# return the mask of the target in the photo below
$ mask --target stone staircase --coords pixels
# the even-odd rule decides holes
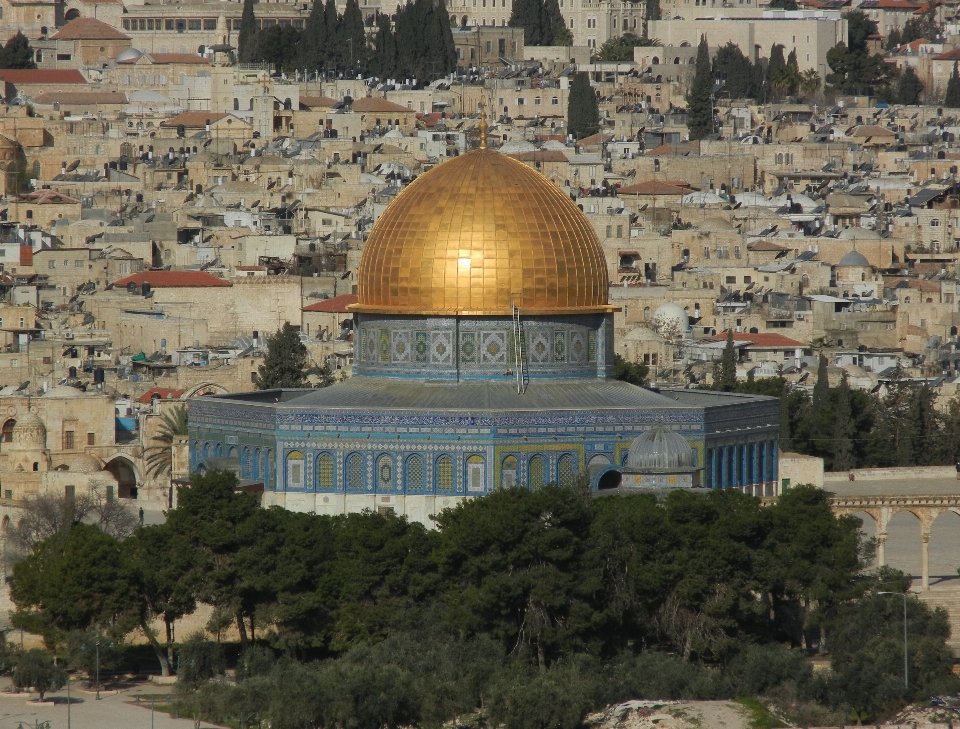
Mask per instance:
[[[934,585],[926,591],[917,593],[918,597],[930,607],[941,607],[948,613],[951,630],[951,636],[948,643],[956,656],[960,656],[960,586],[952,581],[950,585],[940,586]]]

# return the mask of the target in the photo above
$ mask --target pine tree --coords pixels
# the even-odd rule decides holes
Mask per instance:
[[[889,51],[897,48],[902,43],[901,36],[899,29],[894,28],[888,35],[885,45],[885,49]]]
[[[587,74],[582,72],[574,75],[570,86],[567,115],[568,123],[568,132],[578,140],[596,133],[599,128],[599,108],[596,94],[590,84]]]
[[[713,63],[714,77],[724,82],[724,89],[728,92],[731,99],[745,99],[755,97],[754,72],[753,65],[736,44],[730,42],[718,50]]]
[[[817,380],[813,388],[812,399],[813,410],[816,411],[825,405],[826,397],[829,390],[828,365],[827,358],[821,353],[819,357],[817,375]]]
[[[34,58],[34,54],[26,37],[18,30],[16,34],[10,38],[0,52],[0,68],[7,69],[33,69],[37,68]]]
[[[258,57],[257,46],[257,28],[253,5],[255,0],[244,0],[238,37],[238,61],[246,63],[251,63],[256,61]]]
[[[834,426],[833,458],[831,470],[836,471],[848,471],[856,466],[853,445],[853,437],[855,433],[851,400],[851,391],[849,385],[847,373],[844,372],[836,392],[836,402],[834,410]]]
[[[306,375],[308,360],[308,352],[299,338],[299,330],[287,321],[277,333],[267,338],[267,352],[263,364],[259,367],[258,390],[282,388],[301,388],[307,386]]]
[[[457,62],[456,46],[454,42],[446,8],[445,0],[436,0],[436,4],[430,3],[432,18],[430,40],[430,66],[425,70],[424,78],[431,81],[444,76],[451,72],[456,70]]]
[[[946,87],[945,106],[949,108],[960,108],[960,70],[958,70],[958,62],[955,61],[951,76]]]
[[[713,86],[714,82],[706,36],[704,35],[699,43],[696,61],[695,73],[688,99],[687,119],[690,140],[702,140],[714,132],[713,111]]]
[[[924,89],[923,84],[911,66],[907,66],[904,70],[896,85],[896,99],[898,103],[905,105],[917,105],[920,101],[920,97]]]
[[[721,357],[715,367],[714,384],[712,389],[727,392],[733,392],[737,387],[737,350],[734,344],[733,333],[732,329],[728,329],[725,347]]]

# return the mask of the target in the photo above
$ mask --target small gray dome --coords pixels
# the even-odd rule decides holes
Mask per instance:
[[[846,253],[839,261],[838,266],[853,267],[868,267],[870,266],[869,262],[864,255],[857,251],[853,250]]]
[[[142,52],[132,47],[129,47],[120,52],[114,60],[119,63],[122,62],[135,61],[144,56]]]
[[[665,470],[669,469],[692,468],[695,464],[694,452],[685,439],[677,433],[658,425],[636,438],[629,448],[627,463],[628,468],[635,469],[658,469]]]

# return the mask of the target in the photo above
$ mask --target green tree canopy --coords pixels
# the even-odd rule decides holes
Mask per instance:
[[[960,71],[958,71],[958,62],[955,61],[951,75],[946,88],[945,102],[945,106],[949,108],[960,108]]]
[[[308,363],[308,352],[299,337],[299,329],[287,321],[279,331],[267,338],[267,351],[263,364],[259,366],[258,388],[262,390],[281,388],[300,388],[307,387],[306,374]]]
[[[636,47],[657,45],[655,41],[628,33],[621,36],[609,39],[599,49],[598,59],[602,61],[633,61],[633,49]]]
[[[31,688],[39,694],[39,700],[42,702],[46,693],[60,689],[66,683],[67,677],[66,671],[61,667],[55,664],[52,656],[43,650],[34,648],[24,652],[17,658],[13,673],[13,683],[19,689],[26,689]]]
[[[717,51],[713,63],[713,74],[723,84],[723,88],[729,95],[730,99],[743,99],[756,97],[757,91],[755,84],[755,74],[753,65],[736,44],[729,42]]]
[[[34,53],[27,39],[19,29],[16,34],[11,37],[0,51],[0,68],[7,69],[33,69],[37,68],[34,58]]]
[[[246,63],[255,62],[258,58],[258,30],[254,10],[254,0],[244,0],[238,36],[238,61]]]
[[[577,140],[597,133],[600,127],[598,99],[586,73],[581,72],[574,75],[570,87],[568,99],[568,130]]]
[[[172,450],[174,442],[177,438],[188,434],[188,413],[186,405],[178,405],[163,414],[156,435],[150,439],[156,444],[145,449],[145,459],[148,474],[155,476],[170,474],[172,461]]]
[[[920,103],[920,97],[924,90],[923,84],[917,75],[915,70],[910,66],[906,66],[896,84],[896,99],[898,103],[905,105],[915,105]]]

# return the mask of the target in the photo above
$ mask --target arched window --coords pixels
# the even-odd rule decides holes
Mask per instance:
[[[304,467],[305,459],[303,453],[295,450],[288,453],[286,460],[286,484],[287,488],[302,489],[304,485]]]
[[[14,419],[9,419],[3,423],[2,430],[0,430],[0,442],[5,443],[11,443],[13,440],[13,432],[16,422]],[[199,448],[197,449],[197,454],[199,458]],[[199,447],[199,443],[195,445]]]
[[[241,452],[241,476],[249,478],[250,474],[251,456],[249,448],[244,448]]]
[[[362,492],[364,485],[364,473],[362,457],[359,453],[351,453],[347,458],[345,464],[345,487],[348,492]]]
[[[392,491],[394,487],[394,475],[393,460],[389,455],[383,454],[377,460],[377,486],[379,491]]]
[[[334,462],[332,456],[326,452],[317,457],[316,470],[317,488],[330,490],[334,488]]]
[[[252,474],[254,478],[258,478],[262,477],[262,466],[261,451],[258,447],[253,453],[252,470]]]
[[[502,463],[501,470],[500,488],[513,488],[517,486],[518,476],[518,465],[517,458],[511,455],[504,458]]]
[[[467,459],[466,466],[466,483],[468,492],[482,492],[485,487],[485,476],[484,459],[478,455],[472,455]]]
[[[275,486],[276,478],[276,469],[271,470],[271,464],[273,456],[273,452],[272,449],[267,449],[264,460],[264,480],[266,488],[271,488]]]
[[[438,458],[436,462],[435,474],[436,491],[444,493],[451,493],[454,489],[454,471],[452,459],[448,456],[444,455]]]
[[[420,493],[424,491],[425,470],[423,457],[415,454],[408,457],[406,461],[405,478],[405,490],[409,493]]]
[[[575,484],[576,475],[574,467],[574,460],[573,456],[569,454],[565,454],[558,459],[557,468],[557,483],[562,487],[571,487]]]
[[[537,491],[543,488],[545,484],[545,462],[543,456],[537,455],[530,459],[528,467],[528,482],[529,488],[533,491]]]
[[[206,442],[203,446],[202,451],[202,457],[205,459],[209,457],[210,453],[210,443]],[[909,302],[909,298],[907,301]]]
[[[233,101],[233,107],[235,111],[239,111],[240,109],[240,103],[238,98],[234,98]]]

